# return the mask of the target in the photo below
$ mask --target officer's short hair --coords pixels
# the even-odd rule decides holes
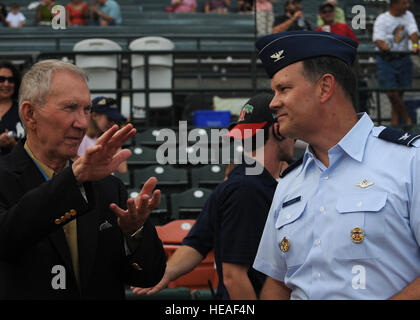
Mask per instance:
[[[342,89],[348,99],[354,104],[356,100],[357,80],[356,76],[352,68],[348,66],[345,62],[337,58],[328,56],[321,57],[317,57],[308,59],[302,61],[303,65],[304,74],[305,78],[312,82],[316,82],[319,78],[328,73],[333,75],[336,81]]]

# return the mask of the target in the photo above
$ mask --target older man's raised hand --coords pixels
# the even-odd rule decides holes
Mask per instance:
[[[75,177],[78,183],[81,184],[87,181],[96,181],[104,178],[114,172],[120,164],[128,159],[131,155],[131,151],[127,149],[120,149],[126,141],[136,133],[136,129],[133,128],[132,124],[128,124],[119,130],[117,125],[115,125],[105,132],[97,141],[96,145],[87,149],[84,155],[79,158],[73,163],[72,168]]]

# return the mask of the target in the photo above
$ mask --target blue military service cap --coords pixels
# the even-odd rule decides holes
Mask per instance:
[[[256,47],[259,53],[259,56],[270,79],[280,70],[287,66],[296,62],[311,58],[323,56],[331,56],[343,60],[347,65],[352,66],[356,56],[358,44],[354,41],[347,37],[323,31],[291,31],[273,34],[259,38],[256,42]]]

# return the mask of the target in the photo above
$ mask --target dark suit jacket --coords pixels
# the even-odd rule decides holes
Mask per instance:
[[[110,202],[126,208],[127,192],[120,180],[112,176],[96,182],[84,184],[88,202],[82,197],[70,166],[65,169],[47,183],[37,167],[24,149],[22,144],[18,144],[11,153],[0,160],[0,299],[124,299],[124,284],[146,287],[153,286],[162,278],[166,264],[166,257],[161,243],[154,227],[149,221],[145,223],[139,245],[133,254],[127,256],[125,252],[124,237],[117,223],[116,215],[109,209]],[[77,286],[73,270],[70,253],[62,226],[73,218],[56,225],[57,220],[72,209],[76,210],[80,277],[81,286]],[[52,280],[57,274],[52,272],[53,266],[62,265],[66,272],[66,289],[53,289]],[[100,231],[100,225],[105,224],[110,227]]]

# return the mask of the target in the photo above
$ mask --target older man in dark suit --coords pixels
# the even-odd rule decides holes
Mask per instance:
[[[116,125],[101,136],[95,146],[88,148],[85,155],[71,162],[85,133],[90,115],[90,94],[83,71],[71,64],[55,60],[46,60],[33,66],[23,78],[19,99],[20,114],[27,131],[26,144],[18,144],[11,153],[0,161],[0,299],[124,299],[124,284],[147,286],[154,285],[160,280],[165,270],[166,258],[161,242],[147,217],[160,200],[160,190],[154,190],[157,182],[155,178],[149,178],[136,199],[127,199],[127,193],[121,181],[110,175],[120,163],[130,156],[130,150],[119,150],[123,143],[136,133],[131,123],[120,129]]]

